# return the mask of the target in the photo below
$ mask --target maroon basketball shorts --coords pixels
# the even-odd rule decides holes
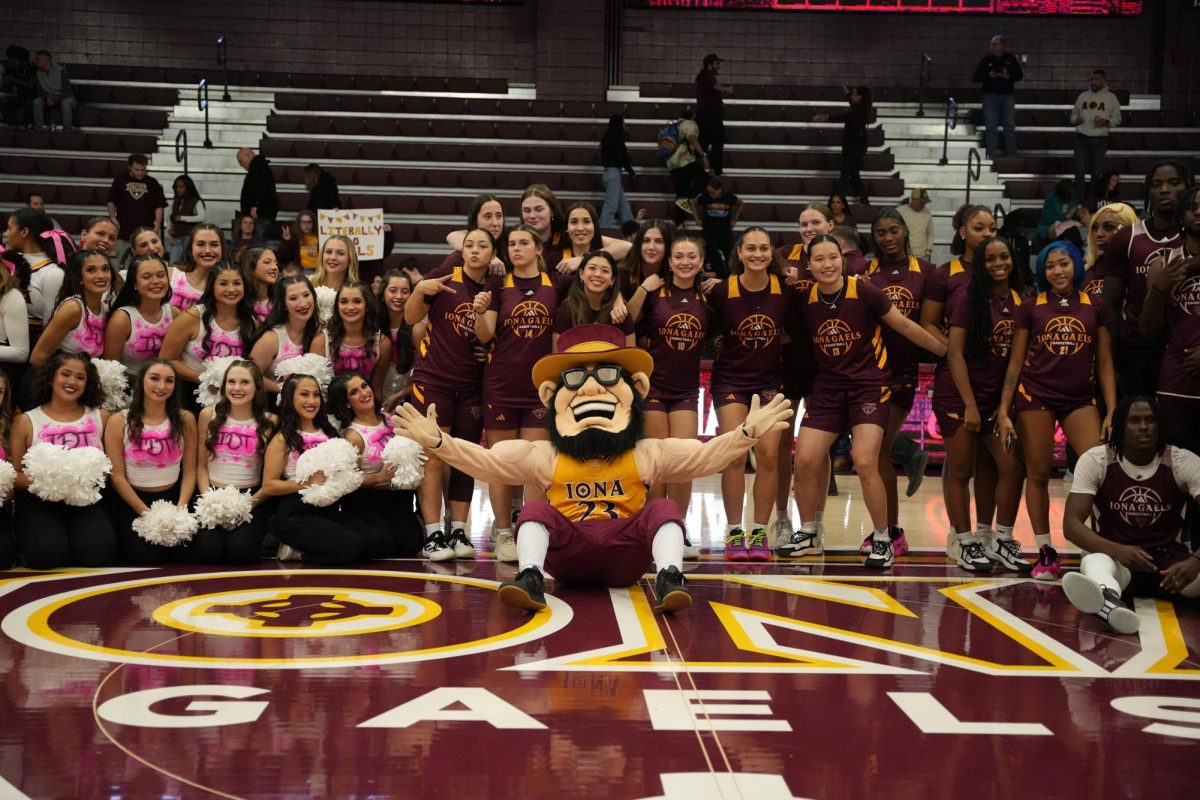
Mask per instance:
[[[812,391],[805,400],[805,412],[801,426],[840,435],[848,429],[861,424],[871,424],[886,429],[890,412],[890,386],[870,385],[845,385],[841,386],[825,384],[819,378]]]
[[[561,583],[574,586],[623,587],[633,584],[653,566],[652,545],[655,536],[662,526],[672,522],[684,527],[677,505],[669,499],[659,498],[650,501],[632,517],[622,519],[592,520],[577,523],[569,520],[546,501],[531,501],[526,503],[515,524],[515,532],[519,541],[522,526],[529,522],[540,522],[549,532],[549,543],[544,570]]]
[[[484,429],[492,430],[544,429],[547,410],[543,405],[535,408],[518,408],[487,403],[484,406]]]
[[[654,392],[652,383],[651,390],[644,403],[644,409],[648,412],[661,412],[670,413],[680,411],[698,412],[699,392],[698,388],[690,392],[674,395],[660,395]]]
[[[906,367],[902,370],[893,370],[894,377],[890,387],[891,391],[890,401],[892,408],[900,409],[905,412],[909,411],[915,402],[918,379],[916,365]]]
[[[956,387],[952,386],[945,391],[940,383],[935,389],[931,403],[943,439],[951,438],[963,424],[965,416],[965,405]],[[999,401],[998,397],[981,398],[976,395],[976,401],[981,420],[980,432],[990,432],[995,423],[988,420],[995,414]]]
[[[1085,407],[1095,407],[1097,403],[1094,395],[1086,398],[1061,396],[1047,397],[1040,396],[1036,389],[1031,389],[1023,383],[1019,383],[1013,399],[1013,411],[1017,413],[1024,411],[1049,411],[1055,418],[1060,423],[1075,411]]]
[[[479,390],[459,391],[437,387],[422,383],[414,383],[412,391],[412,403],[417,410],[424,414],[431,405],[436,406],[439,427],[450,428],[454,435],[474,441],[478,440],[483,411]]]
[[[756,393],[759,397],[761,404],[765,405],[773,399],[782,390],[782,386],[778,385],[753,391],[734,389],[714,383],[711,390],[714,407],[718,408],[726,405],[739,404],[749,406],[752,398]]]
[[[790,400],[795,401],[807,396],[811,393],[817,373],[816,365],[811,354],[811,345],[806,353],[799,351],[795,342],[787,342],[782,345],[781,354],[783,365],[783,394]]]

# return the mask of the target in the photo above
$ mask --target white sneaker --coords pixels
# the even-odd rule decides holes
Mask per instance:
[[[518,553],[513,532],[511,530],[498,534],[495,547],[495,558],[499,561],[506,563],[514,563],[518,561]]]
[[[785,547],[778,548],[778,555],[791,558],[820,555],[823,553],[823,538],[819,533],[798,530],[792,532]]]
[[[444,534],[440,530],[426,535],[425,543],[421,551],[422,557],[434,562],[452,560],[456,557],[455,551],[447,542]]]
[[[885,537],[883,540],[875,540],[872,534],[871,539],[871,552],[867,556],[864,562],[864,567],[871,569],[886,569],[892,567],[894,560],[894,553],[891,540]]]
[[[985,547],[985,553],[989,559],[1002,565],[1007,569],[1024,573],[1029,573],[1034,565],[1025,560],[1021,552],[1021,545],[1014,539],[1006,539],[999,536],[993,536],[991,541]]]
[[[447,540],[447,545],[453,549],[454,555],[458,558],[474,558],[476,555],[476,550],[467,538],[463,529],[459,528],[453,530]]]
[[[964,542],[960,542],[959,554],[957,558],[957,563],[960,568],[968,571],[980,573],[991,573],[993,566],[992,562],[988,557],[978,537],[973,536]]]
[[[774,544],[773,546],[776,552],[790,547],[790,543],[793,530],[792,531],[790,520],[785,518],[779,518],[771,525],[771,533]]]
[[[1140,627],[1140,620],[1135,613],[1126,606],[1115,591],[1105,588],[1092,579],[1078,572],[1069,572],[1062,577],[1062,587],[1072,605],[1082,613],[1099,615],[1115,632],[1129,635],[1137,633]]]
[[[700,550],[685,537],[683,551],[683,559],[689,561],[695,561],[700,559],[701,555]]]
[[[280,543],[277,553],[277,559],[280,561],[301,561],[303,556],[302,552],[285,544]]]
[[[956,532],[952,528],[947,535],[945,550],[946,557],[951,560],[957,561],[959,557],[960,547]]]

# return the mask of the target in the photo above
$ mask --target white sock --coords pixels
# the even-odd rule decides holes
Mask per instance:
[[[870,537],[874,541],[890,541],[890,536],[888,530],[886,529],[879,529],[873,530]]]
[[[959,532],[952,526],[951,530],[957,538],[960,544],[962,544],[970,542],[972,538],[972,534],[969,532]]]
[[[1114,590],[1119,593],[1123,592],[1131,580],[1132,575],[1130,570],[1107,555],[1100,553],[1089,553],[1082,558],[1080,564],[1080,572],[1103,587]]]
[[[497,540],[501,537],[507,536],[511,536],[514,530],[510,527],[508,528],[497,528]]]
[[[798,529],[803,533],[810,534],[814,534],[818,533],[817,524],[812,522],[804,522],[802,521]]]
[[[1014,537],[1013,536],[1014,526],[1008,524],[1008,526],[997,524],[995,530],[995,534],[998,539],[1011,541]]]
[[[673,567],[681,570],[683,561],[684,535],[682,527],[674,522],[668,522],[659,528],[652,541],[652,554],[657,570]]]
[[[982,523],[976,523],[975,534],[977,536],[989,536],[993,535],[993,530],[988,524]]]
[[[426,537],[442,531],[442,526],[441,522],[436,522],[434,523],[427,523],[424,525]]]
[[[1051,534],[1047,533],[1048,534],[1035,534],[1036,543],[1038,547],[1049,546],[1051,545]]]
[[[540,571],[544,571],[544,564],[549,542],[549,531],[542,523],[531,521],[521,524],[520,535],[517,540],[518,562],[518,570],[522,571],[529,567],[537,567]]]
[[[727,523],[726,530],[726,536],[730,535],[735,529],[742,529],[742,521],[732,522]]]
[[[453,521],[453,519],[450,523],[450,531],[459,530],[463,530],[465,533],[466,525],[466,521]]]

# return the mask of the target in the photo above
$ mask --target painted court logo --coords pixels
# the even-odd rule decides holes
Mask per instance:
[[[840,319],[830,319],[822,322],[813,338],[814,343],[826,356],[835,357],[844,355],[856,341],[862,338],[862,334],[852,329],[848,323]]]
[[[505,323],[518,337],[530,339],[537,338],[543,334],[552,325],[553,320],[546,306],[538,300],[523,300],[515,306],[511,314]]]
[[[1112,507],[1127,524],[1136,527],[1150,527],[1159,520],[1163,513],[1170,511],[1170,506],[1164,503],[1162,499],[1156,491],[1146,486],[1134,485],[1125,489],[1117,500],[1112,503]]]
[[[1083,347],[1091,344],[1093,338],[1088,333],[1082,321],[1074,317],[1068,316],[1059,316],[1053,318],[1046,323],[1043,333],[1038,337],[1042,344],[1052,353],[1059,356],[1068,356],[1078,353]]]
[[[691,313],[683,312],[674,314],[657,330],[659,334],[671,349],[683,352],[691,350],[698,346],[703,340],[703,333],[699,319]]]
[[[771,317],[761,314],[752,314],[743,320],[733,334],[746,349],[761,349],[769,346],[777,339],[779,332],[775,322]]]

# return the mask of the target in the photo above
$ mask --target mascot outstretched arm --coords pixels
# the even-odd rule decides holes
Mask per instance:
[[[761,406],[756,396],[743,426],[703,443],[695,440],[643,438],[643,404],[654,362],[646,351],[625,346],[625,335],[608,324],[575,326],[560,336],[554,353],[536,362],[531,377],[546,408],[550,442],[504,441],[489,449],[445,434],[439,429],[434,406],[424,416],[407,403],[392,418],[397,432],[434,451],[445,462],[482,481],[533,485],[543,488],[548,500],[527,502],[515,524],[520,572],[514,581],[503,584],[498,595],[508,605],[532,611],[545,609],[543,569],[568,584],[619,587],[635,583],[653,560],[657,568],[657,611],[666,612],[687,608],[692,601],[681,572],[685,528],[674,502],[663,498],[647,501],[648,489],[657,483],[684,481],[716,473],[745,456],[760,438],[787,430],[792,411],[782,395]]]

